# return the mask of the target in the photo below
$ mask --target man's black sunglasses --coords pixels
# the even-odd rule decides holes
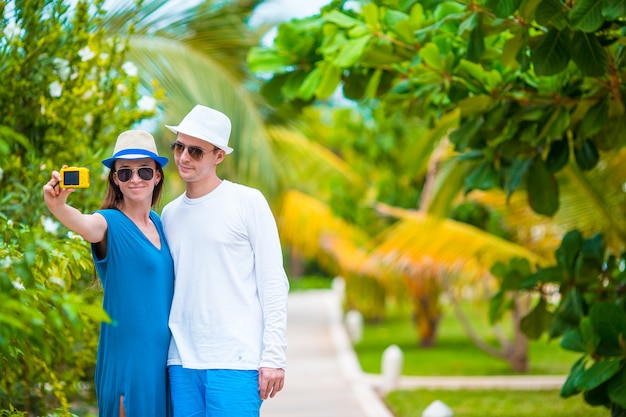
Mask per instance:
[[[205,151],[203,148],[195,146],[189,146],[179,142],[175,141],[170,146],[175,155],[179,156],[183,153],[186,148],[188,153],[193,160],[200,161],[203,157],[206,152],[213,152],[221,148],[216,147],[211,151]]]

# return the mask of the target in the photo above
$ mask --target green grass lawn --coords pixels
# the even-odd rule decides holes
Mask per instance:
[[[558,390],[520,391],[502,390],[461,390],[457,391],[441,390],[392,391],[385,399],[388,407],[396,417],[421,417],[423,412],[435,400],[443,401],[453,412],[454,417],[610,417],[610,411],[603,407],[592,407],[585,403],[581,396],[566,399],[560,398]]]
[[[380,373],[382,355],[385,349],[393,343],[402,349],[404,356],[403,375],[428,376],[449,376],[514,375],[505,361],[488,355],[473,344],[451,309],[447,308],[441,321],[436,346],[426,349],[419,348],[417,334],[408,311],[393,314],[382,323],[365,325],[362,341],[354,346],[363,371],[369,373]],[[593,407],[585,403],[581,395],[565,399],[559,396],[559,390],[439,390],[416,389],[391,391],[384,400],[395,417],[421,417],[424,410],[435,400],[441,400],[452,409],[455,417],[608,417],[612,413],[604,407]],[[538,341],[532,341],[529,350],[530,368],[528,375],[566,375],[575,361],[579,358],[579,354],[562,349],[557,340],[549,341],[545,338]],[[464,305],[464,310],[479,333],[487,336],[487,340],[493,343],[492,329],[487,321],[486,304],[468,304]],[[294,283],[291,290],[304,290],[312,288],[328,288],[329,279],[307,279]]]
[[[291,292],[298,291],[303,291],[313,289],[330,289],[332,285],[332,278],[324,276],[311,275],[297,278],[290,278],[289,283]]]
[[[488,375],[506,375],[513,374],[506,361],[489,355],[477,347],[469,338],[456,317],[452,312],[446,311],[441,321],[436,345],[431,348],[419,348],[417,332],[408,313],[397,314],[378,324],[365,324],[362,341],[354,346],[363,371],[369,373],[380,373],[382,352],[393,343],[400,347],[404,355],[403,374],[423,376]],[[579,356],[576,352],[567,351],[561,348],[557,340],[542,339],[537,341],[531,341],[529,349],[530,368],[528,374],[539,375],[565,375]],[[465,308],[479,333],[486,335],[489,342],[494,343],[493,332],[487,321],[485,305],[473,305]]]
[[[446,311],[440,325],[437,343],[433,348],[419,348],[417,334],[408,313],[396,314],[379,324],[366,324],[362,341],[354,346],[363,371],[369,373],[380,373],[382,353],[390,344],[396,344],[402,349],[404,356],[403,375],[428,376],[451,376],[514,375],[506,362],[489,355],[474,345],[452,311]],[[436,400],[442,401],[452,409],[455,417],[610,417],[610,411],[602,407],[592,407],[585,403],[581,395],[566,399],[561,398],[558,390],[429,390],[420,389],[393,391],[384,399],[395,417],[420,417],[427,406]],[[557,340],[549,341],[545,339],[531,342],[529,350],[530,368],[528,375],[566,375],[575,361],[579,358],[579,354],[562,349]],[[486,336],[492,344],[495,339],[486,317],[486,305],[464,305],[464,310],[476,326],[475,330]]]

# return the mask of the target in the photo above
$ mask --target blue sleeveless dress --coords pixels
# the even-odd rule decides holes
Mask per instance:
[[[104,292],[103,306],[113,323],[101,323],[95,377],[95,385],[100,417],[119,417],[120,396],[122,396],[127,417],[167,417],[172,415],[167,382],[166,366],[167,354],[171,335],[168,326],[168,318],[173,294],[174,276],[173,264],[160,219],[156,212],[151,211],[150,216],[158,231],[161,241],[161,249],[156,248],[152,243],[130,219],[119,210],[108,209],[96,211],[104,216],[108,224],[106,257],[98,259],[92,244],[92,254],[98,275],[102,283]]]

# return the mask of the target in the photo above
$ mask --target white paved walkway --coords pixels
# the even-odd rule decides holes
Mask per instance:
[[[287,351],[287,366],[285,388],[274,397],[263,404],[261,410],[261,417],[392,417],[370,384],[366,382],[341,322],[341,313],[335,292],[324,290],[291,293],[289,302],[287,340],[289,345]]]
[[[329,290],[315,290],[291,293],[289,297],[287,367],[285,388],[272,399],[265,401],[261,409],[261,417],[394,417],[385,406],[377,390],[382,387],[383,381],[380,375],[363,374],[342,322],[342,314],[337,292]],[[397,388],[406,389],[426,387],[431,388],[487,388],[522,389],[561,388],[566,376],[514,376],[506,377],[494,376],[490,377],[402,377],[397,383]]]

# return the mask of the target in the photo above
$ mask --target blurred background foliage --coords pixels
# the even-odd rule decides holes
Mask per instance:
[[[595,303],[608,301],[623,310],[621,291],[624,241],[623,64],[623,1],[518,0],[465,2],[429,0],[331,1],[318,15],[281,24],[272,46],[259,46],[270,24],[251,28],[247,21],[261,0],[204,1],[182,4],[163,0],[131,2],[0,1],[0,64],[5,81],[0,91],[0,224],[0,322],[0,366],[0,409],[17,414],[73,413],[70,400],[90,389],[99,321],[104,319],[88,246],[48,217],[40,192],[51,171],[64,164],[90,167],[93,187],[72,194],[71,203],[86,213],[98,208],[105,186],[100,159],[109,155],[118,133],[134,126],[151,130],[164,154],[174,137],[163,125],[177,123],[197,102],[223,110],[233,120],[232,145],[236,150],[220,167],[220,176],[261,189],[269,199],[278,221],[291,280],[316,272],[346,279],[345,309],[357,309],[370,321],[385,320],[388,303],[406,303],[412,310],[420,347],[436,346],[442,296],[453,301],[469,297],[491,303],[493,321],[507,320],[512,329],[496,349],[486,349],[522,373],[528,368],[527,340],[560,323],[553,337],[581,335],[583,359],[572,375],[584,374],[593,365],[589,358],[609,358],[620,366],[571,382],[564,395],[593,390],[595,403],[624,405],[626,395],[606,385],[622,371],[623,354],[615,356],[615,330],[587,318]],[[185,189],[170,163],[162,205]],[[564,244],[563,239],[571,228],[580,230],[579,244]],[[541,272],[560,266],[577,279]],[[602,232],[590,256],[585,239]],[[612,349],[597,352],[605,336]]]
[[[410,297],[422,345],[434,345],[441,312],[438,302],[444,294],[456,300],[465,288],[484,289],[491,298],[490,317],[494,323],[510,317],[513,328],[511,340],[501,339],[501,349],[491,349],[482,340],[475,341],[489,353],[502,357],[517,371],[528,370],[528,338],[537,338],[546,331],[566,348],[582,353],[561,393],[565,398],[582,392],[588,404],[607,406],[614,416],[626,415],[625,362],[622,319],[607,324],[596,318],[602,315],[624,317],[624,178],[622,173],[624,136],[624,2],[581,0],[459,1],[331,1],[320,14],[282,24],[272,45],[253,48],[247,57],[252,71],[270,75],[261,92],[274,106],[334,110],[337,95],[354,102],[354,109],[364,115],[364,128],[343,132],[342,141],[328,143],[343,158],[367,162],[361,173],[368,181],[359,205],[396,221],[381,230],[375,221],[363,226],[373,238],[365,245],[318,245],[322,251],[331,248],[349,288],[380,285],[372,291],[362,292],[362,305],[353,304],[355,293],[347,293],[348,304],[372,318],[385,310],[363,308],[385,302],[379,291],[391,288],[389,281],[401,281]],[[316,245],[291,234],[286,239],[298,245]],[[393,173],[394,186],[388,185],[386,172]],[[404,185],[413,192],[393,192]],[[417,197],[407,204],[400,195]],[[345,262],[347,256],[363,262]],[[339,239],[326,232],[325,239]],[[369,140],[360,142],[362,132]]]

